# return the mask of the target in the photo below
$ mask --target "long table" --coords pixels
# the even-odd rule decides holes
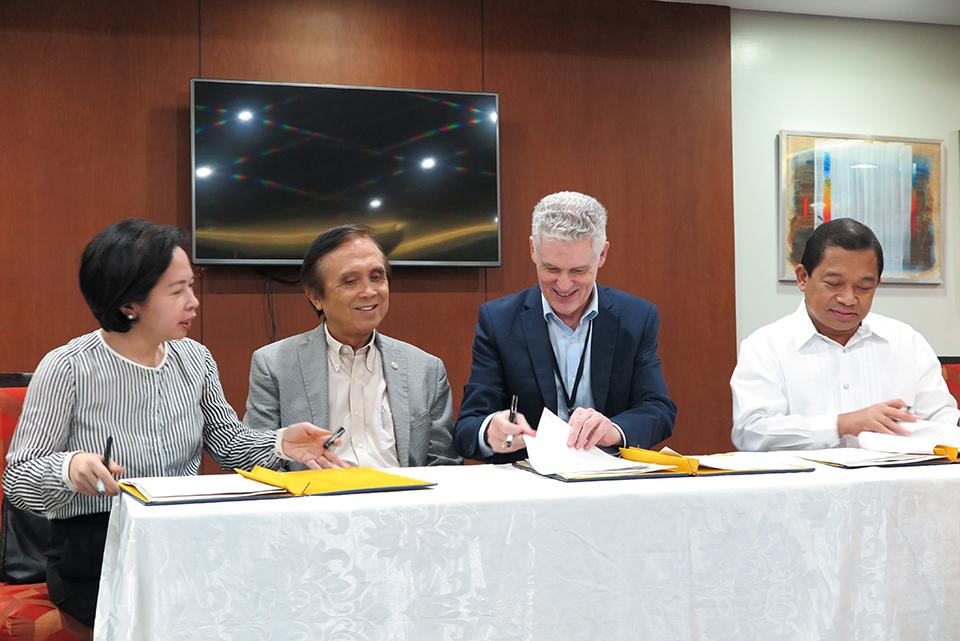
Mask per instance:
[[[125,496],[117,499],[111,514],[94,639],[102,641],[262,640],[498,640],[683,641],[960,639],[960,465],[906,468],[843,470],[821,467],[810,473],[563,483],[507,466],[406,469],[405,474],[439,483],[431,490],[148,507]]]

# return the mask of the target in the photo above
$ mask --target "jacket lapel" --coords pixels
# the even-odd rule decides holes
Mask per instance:
[[[527,356],[530,360],[541,394],[544,405],[553,411],[557,412],[557,393],[552,366],[552,362],[549,356],[552,349],[545,321],[543,317],[543,309],[540,290],[537,286],[530,289],[524,304],[525,308],[521,315],[521,321]]]
[[[394,426],[394,433],[398,460],[401,466],[409,466],[409,451],[411,423],[409,397],[408,364],[404,358],[395,350],[392,340],[377,332],[376,345],[380,351],[384,378]]]
[[[591,342],[591,382],[594,405],[599,411],[603,412],[606,405],[609,392],[615,354],[616,340],[619,331],[620,319],[616,309],[611,305],[607,305],[602,288],[598,287],[598,314],[594,320]]]
[[[325,429],[330,429],[328,393],[329,393],[327,344],[325,331],[322,324],[306,336],[299,349],[299,362],[305,393],[306,401],[314,424]]]

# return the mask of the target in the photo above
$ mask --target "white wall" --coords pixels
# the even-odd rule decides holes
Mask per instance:
[[[941,139],[945,142],[944,284],[937,286],[882,285],[876,296],[873,310],[905,321],[923,333],[939,355],[960,355],[960,247],[956,241],[960,232],[960,172],[957,129],[960,124],[960,27],[819,17],[735,10],[731,11],[732,94],[737,322],[738,342],[759,327],[794,310],[802,298],[794,284],[778,283],[776,134],[781,130],[866,134]]]

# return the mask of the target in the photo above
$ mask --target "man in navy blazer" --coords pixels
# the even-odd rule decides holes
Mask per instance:
[[[609,246],[606,236],[606,211],[595,198],[574,192],[561,192],[543,198],[534,209],[530,249],[540,285],[481,305],[473,347],[473,361],[453,439],[458,454],[474,459],[504,462],[524,458],[524,437],[533,435],[544,406],[571,424],[567,446],[586,449],[596,445],[615,452],[618,446],[649,447],[671,435],[677,407],[668,397],[657,353],[658,314],[655,305],[628,293],[595,284],[598,270],[604,264]],[[515,422],[509,421],[511,396],[519,397]]]

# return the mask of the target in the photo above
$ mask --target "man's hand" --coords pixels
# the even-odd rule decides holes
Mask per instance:
[[[324,443],[331,435],[330,431],[318,427],[308,422],[301,422],[288,427],[283,434],[282,447],[284,454],[290,458],[304,464],[311,469],[350,467],[348,463],[339,458],[331,449],[341,444],[339,438],[332,444],[330,449],[324,448]]]
[[[569,418],[570,431],[567,443],[568,447],[586,450],[596,445],[605,446],[623,445],[621,433],[606,416],[592,408],[577,408]]]
[[[839,415],[837,419],[838,432],[841,437],[845,435],[855,436],[864,431],[888,434],[909,434],[910,430],[898,424],[897,421],[916,422],[916,417],[906,411],[907,404],[902,399],[896,399],[875,404],[860,410]]]
[[[524,435],[536,436],[536,432],[532,429],[521,412],[516,414],[516,423],[510,423],[509,418],[509,410],[504,410],[494,415],[487,427],[485,436],[488,444],[495,453],[510,453],[525,448]],[[508,446],[506,442],[508,433],[513,435],[512,443]]]
[[[125,473],[125,469],[111,459],[108,467],[103,466],[103,455],[86,452],[78,452],[72,456],[68,468],[68,475],[75,488],[82,494],[96,496],[104,494],[112,496],[119,494],[119,487],[113,475]],[[97,480],[102,481],[103,493],[99,492],[97,486]]]

